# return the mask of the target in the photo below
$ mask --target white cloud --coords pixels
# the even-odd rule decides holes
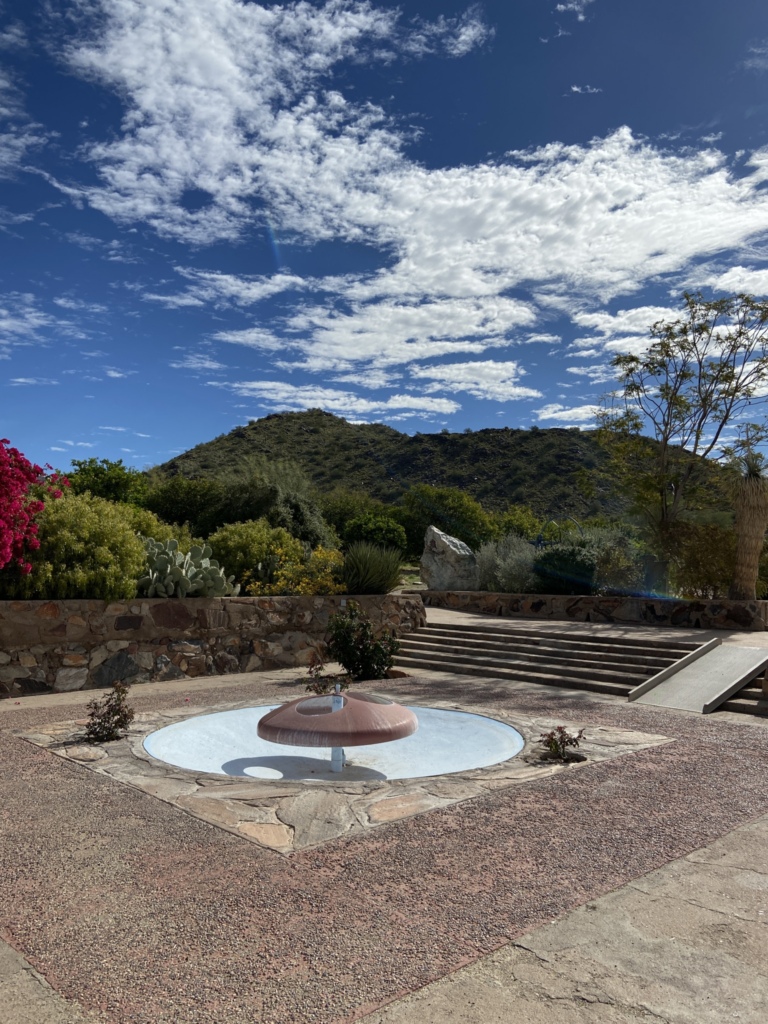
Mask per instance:
[[[444,390],[455,392],[465,391],[477,398],[504,401],[526,398],[543,397],[539,390],[522,386],[518,383],[520,378],[525,372],[516,361],[500,362],[487,360],[461,363],[449,363],[431,366],[410,366],[410,374],[417,379],[433,381],[424,388],[426,393]]]
[[[124,370],[113,367],[105,367],[104,372],[106,376],[112,379],[119,379],[128,377],[139,373],[135,370]]]
[[[417,302],[382,301],[375,303],[353,303],[348,314],[321,306],[305,307],[287,319],[287,328],[298,335],[293,347],[303,353],[304,359],[278,364],[287,367],[300,367],[314,371],[351,369],[357,362],[368,362],[375,368],[388,367],[433,357],[471,352],[480,354],[490,347],[507,345],[515,328],[529,325],[534,319],[534,312],[524,303],[502,297],[485,299],[445,299]],[[283,344],[292,345],[289,336]]]
[[[27,345],[41,341],[46,330],[64,322],[59,322],[53,317],[39,309],[32,294],[13,292],[0,297],[0,354],[8,355],[12,347],[18,345]]]
[[[102,304],[94,303],[89,303],[83,300],[68,298],[70,297],[59,297],[53,299],[54,304],[61,308],[82,313],[102,314],[108,312],[108,307]]]
[[[704,282],[715,290],[732,294],[744,292],[756,296],[768,296],[768,269],[753,269],[739,265],[737,265],[719,273],[715,273]]]
[[[50,378],[30,377],[20,377],[18,378],[11,378],[9,382],[10,386],[43,386],[58,385],[59,381]]]
[[[341,383],[351,383],[374,390],[378,390],[393,386],[402,379],[402,374],[378,369],[367,369],[334,376],[333,381]]]
[[[195,354],[189,353],[182,359],[178,361],[174,361],[169,364],[173,369],[183,369],[195,371],[215,371],[225,369],[225,365],[207,356],[200,354]]]
[[[264,275],[247,277],[213,271],[206,271],[177,267],[177,272],[192,281],[184,292],[172,295],[151,293],[143,294],[145,299],[161,303],[169,308],[193,307],[211,304],[215,306],[232,304],[240,306],[249,306],[287,290],[305,289],[309,283],[295,274],[279,273],[269,276]]]
[[[603,92],[602,88],[594,87],[590,85],[586,85],[582,86],[578,85],[571,85],[570,90],[570,94],[576,94],[593,95]]]
[[[580,367],[567,367],[567,372],[579,376],[588,378],[592,384],[610,382],[615,382],[616,378],[616,374],[612,367],[608,364],[603,363]]]
[[[568,423],[584,423],[593,421],[600,406],[590,404],[568,408],[558,403],[551,403],[536,411],[539,420],[547,420],[564,421]]]
[[[229,389],[239,396],[245,398],[258,399],[265,408],[296,411],[314,408],[322,408],[342,416],[374,414],[383,415],[405,411],[450,414],[462,408],[458,403],[449,399],[432,398],[409,394],[393,395],[383,400],[368,399],[347,391],[308,385],[300,386],[278,381],[244,381],[231,383],[208,382],[212,386]]]
[[[119,92],[128,106],[120,139],[93,143],[89,155],[96,164],[104,185],[80,191],[98,209],[115,219],[147,221],[161,233],[199,243],[236,238],[245,224],[260,217],[249,201],[255,197],[285,203],[314,191],[321,200],[315,207],[345,201],[359,173],[369,174],[397,155],[400,141],[383,126],[383,113],[370,105],[356,106],[322,85],[334,66],[342,60],[390,59],[397,50],[419,54],[437,48],[458,57],[485,38],[477,13],[401,28],[399,10],[365,2],[332,0],[318,7],[303,0],[279,6],[240,3],[235,0],[172,0],[158,5],[136,0],[83,0],[80,7],[94,15],[92,37],[71,43],[66,55],[73,70]]]
[[[98,429],[105,431],[114,432],[127,432],[127,427],[105,426],[100,426]]]
[[[760,73],[768,70],[768,39],[752,44],[748,50],[748,57],[744,59],[743,66],[748,70]]]
[[[266,329],[255,327],[242,330],[217,331],[212,337],[216,340],[264,351],[284,351],[290,343],[285,341],[282,337]]]
[[[768,233],[768,148],[732,161],[714,148],[672,150],[635,137],[627,127],[582,145],[551,144],[471,166],[427,168],[408,157],[414,129],[389,119],[381,109],[342,94],[343,76],[330,80],[341,61],[368,62],[431,52],[460,56],[490,37],[476,10],[457,17],[405,24],[395,7],[362,2],[292,3],[271,6],[227,0],[80,0],[79,9],[104,15],[66,51],[70,68],[119,94],[126,110],[119,136],[93,141],[88,151],[101,184],[69,190],[115,220],[149,225],[162,235],[195,244],[240,240],[257,225],[307,245],[325,240],[362,242],[380,253],[383,269],[366,274],[304,279],[289,271],[249,277],[177,267],[185,282],[178,294],[161,294],[166,283],[143,296],[171,308],[248,307],[268,299],[280,313],[212,334],[214,340],[282,355],[275,368],[346,375],[343,382],[390,381],[391,368],[549,339],[542,311],[567,313],[589,335],[574,342],[573,354],[595,360],[613,352],[643,350],[654,315],[645,307],[612,315],[590,313],[595,307],[659,282],[676,289],[681,279],[713,274],[702,262],[745,247]],[[484,398],[519,384],[468,378]],[[568,0],[556,8],[583,21],[590,0]],[[430,388],[459,389],[459,382],[425,374]],[[575,85],[573,93],[595,93],[597,86]]]
[[[565,0],[556,5],[555,10],[559,13],[575,13],[578,21],[584,21],[586,17],[584,13],[588,5],[595,0]]]

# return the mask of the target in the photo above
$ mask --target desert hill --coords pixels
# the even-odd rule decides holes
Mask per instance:
[[[620,511],[621,505],[597,470],[605,464],[605,454],[590,433],[564,428],[520,430],[505,427],[455,433],[444,432],[408,435],[382,424],[353,423],[320,410],[272,414],[197,446],[157,468],[159,474],[195,477],[231,475],[255,460],[286,461],[298,464],[318,491],[327,492],[338,486],[365,491],[381,500],[394,502],[411,486],[418,483],[462,488],[489,509],[502,508],[508,503],[526,503],[540,515],[580,515]],[[579,476],[585,473],[597,486],[594,496],[586,498]]]

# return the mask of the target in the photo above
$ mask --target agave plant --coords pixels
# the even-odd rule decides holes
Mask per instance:
[[[349,546],[345,557],[342,573],[347,592],[351,594],[387,594],[398,586],[400,581],[402,561],[402,554],[399,549],[379,546],[368,542],[360,541]]]

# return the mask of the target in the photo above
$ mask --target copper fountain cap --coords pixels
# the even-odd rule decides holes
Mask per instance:
[[[302,697],[282,705],[262,717],[258,724],[257,733],[260,738],[279,744],[312,747],[340,747],[376,744],[404,738],[418,730],[418,719],[411,710],[384,697],[366,693],[346,693]]]

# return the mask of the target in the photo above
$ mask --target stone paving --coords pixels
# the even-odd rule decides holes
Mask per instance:
[[[208,822],[272,850],[285,853],[317,846],[327,841],[364,832],[375,827],[565,771],[571,771],[669,741],[667,737],[604,726],[591,727],[579,746],[585,762],[564,764],[542,758],[538,737],[551,726],[551,719],[514,714],[499,704],[477,706],[434,698],[428,706],[488,715],[515,727],[527,740],[523,752],[510,760],[489,767],[428,778],[357,782],[354,767],[345,769],[339,782],[294,782],[222,777],[173,767],[149,756],[141,744],[147,735],[171,723],[191,716],[251,707],[251,701],[149,712],[137,716],[123,741],[92,745],[82,743],[83,720],[54,723],[34,732],[19,731],[18,735],[71,761],[158,798]],[[398,702],[413,704],[405,680],[401,683]],[[386,688],[377,682],[375,691],[386,696]],[[578,732],[578,724],[564,722],[573,733]]]

